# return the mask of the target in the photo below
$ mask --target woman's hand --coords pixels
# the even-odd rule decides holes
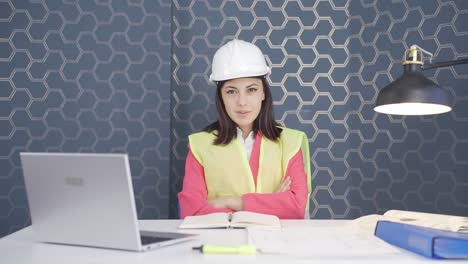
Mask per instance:
[[[243,202],[241,197],[227,196],[229,197],[218,197],[209,199],[208,202],[212,207],[219,208],[230,209],[234,211],[242,211],[243,209]]]
[[[289,191],[290,189],[291,180],[289,176],[286,176],[281,182],[275,191],[275,193],[284,192]]]

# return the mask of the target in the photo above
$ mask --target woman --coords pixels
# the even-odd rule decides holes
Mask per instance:
[[[218,120],[210,125],[202,132],[189,135],[189,151],[186,162],[183,190],[178,194],[182,218],[192,215],[199,215],[218,212],[248,211],[275,215],[283,219],[308,218],[308,203],[310,191],[310,170],[308,140],[304,133],[296,130],[280,127],[274,120],[272,99],[269,87],[265,77],[270,71],[266,64],[264,56],[258,47],[248,42],[234,39],[220,48],[214,55],[210,80],[216,83],[216,105]]]

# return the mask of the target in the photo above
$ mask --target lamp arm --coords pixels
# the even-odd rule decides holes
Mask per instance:
[[[436,68],[445,67],[462,64],[468,64],[468,58],[464,59],[454,60],[449,61],[426,64],[421,67],[422,70],[424,70]]]

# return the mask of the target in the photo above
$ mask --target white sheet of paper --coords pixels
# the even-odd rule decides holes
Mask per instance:
[[[313,227],[303,228],[285,227],[282,229],[270,229],[259,227],[248,228],[248,233],[250,242],[255,245],[260,252],[268,254],[284,254],[302,256],[328,256],[332,255],[349,256],[363,255],[364,256],[377,255],[381,258],[383,254],[391,254],[400,253],[401,251],[376,237],[365,232],[360,232],[356,229],[348,226],[342,226],[338,227]]]

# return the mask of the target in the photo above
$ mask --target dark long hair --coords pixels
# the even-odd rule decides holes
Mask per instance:
[[[270,89],[265,77],[266,76],[256,76],[250,78],[256,78],[261,80],[263,85],[265,98],[262,102],[261,108],[259,113],[253,124],[253,130],[255,135],[260,130],[265,137],[273,141],[277,141],[281,132],[281,128],[278,128],[279,124],[275,121],[273,111],[273,102]],[[221,89],[226,81],[217,82],[217,89],[215,98],[215,102],[218,116],[218,120],[207,126],[203,131],[208,132],[218,131],[215,135],[218,137],[214,140],[213,144],[218,145],[225,145],[231,142],[232,139],[237,135],[236,128],[236,124],[229,116],[226,111],[222,97]]]

